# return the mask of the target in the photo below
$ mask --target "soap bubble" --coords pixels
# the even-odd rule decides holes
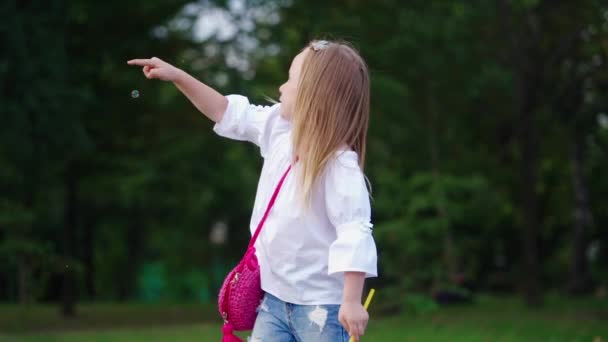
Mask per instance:
[[[139,96],[140,95],[138,90],[133,90],[131,93],[131,97],[134,98],[138,98]]]

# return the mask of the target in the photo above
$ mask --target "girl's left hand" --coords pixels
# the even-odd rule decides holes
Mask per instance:
[[[369,319],[368,313],[360,302],[343,302],[340,308],[338,317],[340,322],[344,327],[351,337],[353,337],[355,341],[359,341],[359,336],[363,336]]]
[[[130,65],[135,65],[143,67],[143,72],[148,79],[159,79],[164,81],[168,81],[175,82],[180,74],[181,70],[157,57],[153,57],[149,59],[133,59],[126,62]]]

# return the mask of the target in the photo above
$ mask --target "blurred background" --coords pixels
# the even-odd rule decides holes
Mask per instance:
[[[127,59],[160,57],[226,94],[241,93],[260,105],[278,96],[278,86],[285,81],[291,60],[312,38],[343,39],[354,43],[370,66],[372,104],[366,173],[372,184],[374,233],[379,251],[379,277],[366,283],[378,291],[370,310],[371,319],[365,341],[608,341],[608,69],[608,0],[528,0],[378,1],[262,0],[32,1],[2,0],[0,8],[0,340],[89,341],[218,341],[222,322],[216,311],[217,292],[226,273],[239,259],[250,237],[247,228],[262,161],[255,145],[224,140],[212,133],[212,124],[170,83],[146,80],[139,68],[127,66]]]

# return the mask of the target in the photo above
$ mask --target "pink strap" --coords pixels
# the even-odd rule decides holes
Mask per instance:
[[[272,196],[265,213],[263,217],[259,223],[253,236],[248,246],[248,250],[255,245],[255,243],[264,224],[268,216],[270,211],[274,204],[280,190],[287,175],[290,171],[292,167],[291,163],[282,177],[275,190]]]
[[[247,254],[255,252],[253,247],[258,237],[262,227],[268,216],[270,210],[273,206],[280,189],[287,175],[291,169],[292,165],[290,164],[282,177],[275,190],[269,203],[265,213],[256,230],[250,242],[244,257],[242,261],[237,265],[237,273],[242,271],[242,267],[249,267],[251,266],[243,264],[243,260],[247,259],[247,263],[251,261],[251,258],[247,258]],[[224,297],[223,304],[221,309],[223,318],[226,324],[228,324],[227,310],[228,302],[227,298],[230,298],[230,285],[228,285],[224,293]]]

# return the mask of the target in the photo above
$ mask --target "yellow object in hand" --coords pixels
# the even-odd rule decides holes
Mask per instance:
[[[373,287],[369,292],[365,302],[364,305],[364,309],[367,310],[375,292],[375,290]],[[354,342],[354,338],[352,336],[349,341],[350,342]]]

